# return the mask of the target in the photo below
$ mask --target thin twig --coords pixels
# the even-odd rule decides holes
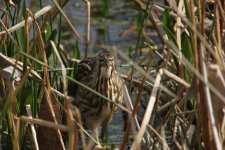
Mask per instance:
[[[40,119],[25,117],[27,116],[23,116],[19,117],[19,120],[30,123],[35,124],[41,126],[52,128],[58,130],[58,129],[65,132],[70,132],[72,131],[71,128],[70,128],[67,126],[59,124],[57,124],[53,122],[48,121]]]
[[[165,110],[170,106],[174,104],[178,101],[184,101],[191,98],[195,96],[195,92],[197,92],[193,89],[195,88],[189,88],[185,94],[184,94],[183,98],[180,99],[180,97],[176,97],[176,98],[164,104],[160,107],[157,109],[157,113],[160,113]]]
[[[120,51],[118,51],[118,54],[128,62],[136,69],[143,75],[152,82],[156,81],[155,80],[139,66],[134,62],[127,56],[122,52]],[[160,85],[160,89],[161,89],[166,93],[172,97],[175,98],[176,96],[176,95],[164,86],[161,84]]]
[[[131,122],[132,120],[133,122],[133,118],[134,120],[137,113],[138,109],[141,99],[141,97],[143,90],[143,86],[145,83],[147,79],[147,76],[143,76],[141,83],[142,86],[139,88],[137,96],[135,101],[134,106],[130,119],[131,120],[130,122],[128,122],[127,126],[123,140],[121,147],[121,150],[125,150],[125,148],[128,142],[128,139],[131,126]],[[151,61],[152,60],[148,60],[148,63],[147,72],[149,72]]]
[[[180,78],[180,77],[175,75],[169,71],[165,69],[163,69],[163,74],[164,74],[176,81],[183,85],[187,88],[190,88],[191,85],[184,80]]]
[[[60,63],[62,69],[63,85],[63,92],[65,96],[66,101],[64,102],[66,102],[67,116],[67,124],[71,129],[75,130],[74,127],[72,119],[73,119],[72,113],[71,110],[71,103],[67,98],[67,81],[68,83],[66,76],[67,78],[67,75],[64,64],[55,45],[53,41],[50,41],[50,42],[55,53]],[[69,149],[74,149],[75,144],[78,144],[73,142],[76,142],[74,141],[75,139],[75,135],[73,134],[74,130],[71,135],[70,133],[69,136]]]
[[[90,16],[91,10],[89,9],[91,9],[90,5],[91,5],[89,0],[84,0],[87,6],[87,14],[86,29],[86,41],[85,54],[85,58],[87,58],[88,54],[88,50],[90,42],[90,18],[91,20]]]
[[[128,92],[128,90],[126,84],[123,84],[123,89],[125,100],[126,107],[131,111],[133,111],[133,107],[132,102],[130,98],[130,96]],[[133,133],[133,135],[136,135],[137,131],[135,130],[139,129],[138,130],[140,129],[140,125],[139,124],[136,115],[135,118],[135,123],[131,118],[131,114],[127,114],[129,115],[130,122],[131,120],[131,125]]]
[[[74,120],[74,121],[83,132],[93,141],[94,141],[95,144],[99,144],[95,139],[95,138],[90,135],[82,126],[82,125],[77,122]]]
[[[14,130],[16,130],[15,134],[16,132],[15,136],[15,140],[19,139],[20,135],[20,126],[21,128],[20,124],[20,120],[18,118],[14,117],[14,119],[16,122],[16,129]],[[20,150],[19,142],[17,142],[16,147],[15,149],[18,150]]]
[[[203,79],[204,83],[206,83],[203,87],[204,93],[206,99],[206,103],[208,108],[210,126],[208,127],[212,128],[207,130],[209,130],[208,132],[212,131],[214,138],[215,146],[217,149],[218,150],[222,150],[222,144],[220,140],[219,139],[218,131],[216,127],[215,117],[214,116],[212,102],[209,86],[209,84],[206,84],[210,81],[208,81],[208,75],[205,60],[205,49],[201,42],[200,45],[200,56],[199,54],[201,70],[203,75]]]
[[[39,150],[39,148],[37,140],[36,131],[33,124],[31,123],[30,122],[31,130],[34,142],[35,150]],[[32,119],[32,116],[31,107],[28,103],[28,105],[26,105],[27,114],[30,119]]]
[[[29,17],[27,21],[29,23],[30,23],[44,14],[50,11],[51,10],[51,6],[47,6],[43,8],[36,13],[34,15],[34,19],[33,17]],[[2,34],[6,34],[7,32],[9,33],[13,32],[19,29],[25,25],[25,20],[24,20],[19,23],[8,29],[6,33],[6,31],[4,31],[0,32],[0,37]]]
[[[70,20],[63,11],[59,5],[56,1],[57,0],[52,0],[56,6],[59,10],[60,12],[63,16],[65,20],[66,20],[70,27],[73,31],[77,37],[80,41],[84,41],[83,40],[80,36],[76,29],[75,28],[72,24]]]
[[[46,83],[45,87],[44,85],[42,85],[42,89],[44,93],[46,100],[50,110],[50,113],[55,123],[58,123],[58,121],[57,121],[55,113],[53,108],[51,96],[52,95],[50,82],[49,77],[48,71],[48,67],[45,66],[44,69],[44,82]],[[44,45],[44,42],[42,38],[41,30],[37,22],[35,20],[34,22],[37,28],[37,35],[38,35],[37,37],[39,46],[42,52],[43,60],[45,64],[48,64],[47,59],[46,53]],[[56,132],[62,147],[62,149],[66,149],[65,146],[60,130],[57,130]]]
[[[77,118],[75,119],[79,122],[77,122],[73,119],[74,122],[76,122],[76,124],[80,127],[81,131],[80,129],[81,139],[83,147],[84,150],[87,150],[87,145],[85,141],[85,138],[84,133],[87,133],[83,127],[83,125],[80,112],[79,109],[75,108],[75,115],[73,115]],[[92,137],[90,137],[92,141],[93,140],[95,143],[95,139]]]
[[[137,147],[141,147],[139,146],[142,138],[143,138],[144,134],[150,119],[153,109],[154,105],[156,101],[157,93],[160,83],[161,79],[162,71],[161,69],[156,77],[153,89],[152,90],[152,91],[148,104],[147,108],[145,112],[145,115],[144,115],[140,130],[139,130],[131,147],[131,150],[135,150],[139,148]]]
[[[167,147],[168,145],[166,141],[165,128],[163,125],[161,128],[161,135],[163,143],[163,150],[167,150]]]
[[[182,25],[180,16],[177,16],[176,21],[176,41],[178,45],[179,53],[180,56],[182,53],[181,48],[182,50],[181,44],[182,40],[181,42],[181,29]],[[182,12],[183,6],[183,0],[179,0],[178,7],[177,11],[181,14],[184,14],[183,10]],[[183,77],[183,70],[184,70],[183,66],[181,62],[179,62],[179,76],[182,77]]]
[[[149,127],[147,128],[150,128],[156,135],[161,141],[162,143],[166,143],[165,144],[168,150],[169,149],[170,149],[168,145],[164,140],[165,140],[164,137],[161,136],[150,124],[146,125]]]

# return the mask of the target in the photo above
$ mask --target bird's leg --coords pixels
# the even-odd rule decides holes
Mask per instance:
[[[96,141],[97,141],[98,145],[100,145],[99,139],[98,128],[96,126],[93,130],[93,134]]]
[[[127,127],[128,121],[128,113],[122,110],[122,114],[124,122],[124,130],[125,132]]]
[[[113,106],[111,111],[109,115],[104,121],[102,124],[101,139],[105,142],[103,143],[107,143],[107,141],[108,135],[107,137],[108,133],[108,128],[109,124],[111,121],[115,111],[116,107],[114,106]]]
[[[101,145],[99,141],[98,134],[98,127],[93,127],[92,134],[91,135],[96,141],[98,146],[101,147]],[[95,142],[91,139],[90,139],[88,144],[87,147],[88,150],[92,150],[95,144]]]
[[[108,119],[104,121],[102,125],[101,138],[103,142],[103,143],[107,143],[108,127],[109,123]]]

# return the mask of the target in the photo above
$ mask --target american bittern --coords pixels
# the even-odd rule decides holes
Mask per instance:
[[[122,83],[120,76],[116,70],[115,65],[113,53],[105,49],[100,51],[97,57],[88,58],[81,61],[78,66],[78,72],[76,76],[77,80],[100,93],[113,101],[117,103],[121,103],[123,98]],[[75,97],[75,104],[79,109],[87,127],[91,128],[93,132],[93,136],[99,145],[98,134],[98,129],[101,125],[106,127],[112,119],[116,106],[104,100],[95,94],[80,86],[79,86],[76,92]],[[94,143],[89,142],[88,146],[90,150]]]

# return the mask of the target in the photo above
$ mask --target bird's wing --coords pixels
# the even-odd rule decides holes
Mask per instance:
[[[88,58],[83,60],[78,64],[78,68],[77,73],[75,79],[81,83],[87,86],[92,89],[94,88],[95,79],[96,75],[95,76],[96,70],[95,72],[96,68],[97,60],[94,56],[93,58]],[[90,103],[93,93],[81,86],[77,85],[76,86],[74,90],[74,94],[76,99],[75,105],[81,103],[85,104],[86,105],[90,105]]]
[[[76,75],[76,79],[81,82],[87,82],[86,79],[87,78],[88,78],[94,74],[96,69],[97,60],[94,56],[94,58],[88,58],[81,61],[78,65],[78,70]]]

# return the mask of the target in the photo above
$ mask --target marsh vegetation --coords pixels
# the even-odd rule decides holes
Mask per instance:
[[[74,88],[71,83],[81,86],[101,97],[104,101],[109,101],[118,107],[107,133],[107,140],[102,140],[103,149],[144,149],[225,149],[225,49],[225,31],[224,27],[225,19],[225,2],[221,0],[154,0],[113,0],[58,0],[40,1],[10,0],[0,1],[0,128],[0,149],[81,149],[85,149],[88,140],[93,139],[82,122],[82,115],[71,103],[75,99],[67,94],[73,92]],[[111,49],[115,55],[117,69],[124,81],[123,89],[124,97],[124,104],[116,104],[94,90],[87,87],[76,80],[77,64],[84,58],[94,56],[100,48]],[[122,110],[128,116],[123,118]]]

